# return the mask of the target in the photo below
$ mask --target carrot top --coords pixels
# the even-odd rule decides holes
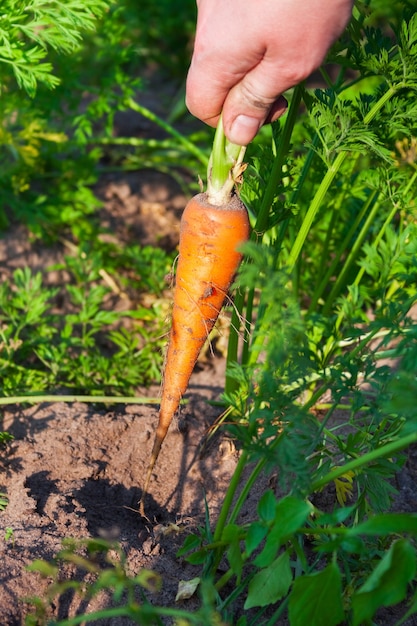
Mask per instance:
[[[222,118],[220,117],[216,130],[208,166],[207,179],[207,198],[210,203],[217,206],[226,205],[229,201],[236,184],[240,182],[242,174],[246,167],[243,161],[246,147],[231,143],[225,136],[223,127]]]

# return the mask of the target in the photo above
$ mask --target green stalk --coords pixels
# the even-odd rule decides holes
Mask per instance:
[[[226,359],[226,370],[225,393],[229,394],[237,390],[238,386],[237,381],[228,374],[230,366],[238,362],[239,338],[239,334],[245,299],[246,292],[242,289],[239,289],[235,295],[234,301],[234,305],[231,318]],[[250,320],[245,320],[245,339],[248,343],[249,339]],[[246,355],[248,352],[248,347],[245,351]]]
[[[243,472],[245,469],[249,456],[247,451],[243,450],[233,474],[223,502],[214,532],[212,544],[220,544],[218,548],[216,548],[213,559],[210,565],[211,572],[216,572],[224,550],[221,540],[222,534],[228,520],[228,516],[242,476]]]
[[[160,404],[160,399],[156,398],[116,396],[96,395],[73,395],[69,394],[65,395],[43,394],[30,394],[32,395],[19,396],[0,397],[0,405],[31,404],[61,402],[70,403],[79,402],[84,403],[139,404]]]
[[[60,626],[76,626],[80,624],[85,624],[89,622],[95,621],[102,618],[123,617],[132,617],[132,612],[130,607],[125,606],[123,607],[118,607],[108,608],[96,611],[87,615],[86,614],[80,615],[67,619],[60,621]]]
[[[325,274],[321,280],[313,295],[308,312],[310,313],[315,310],[317,304],[330,280],[343,253],[344,253],[352,239],[354,234],[359,226],[373,201],[377,192],[375,190],[369,197],[354,221],[342,243],[335,252],[333,260]]]
[[[241,174],[243,158],[245,153],[246,147],[231,143],[226,137],[224,133],[222,118],[220,117],[216,130],[208,166],[207,181],[207,191],[208,201],[212,204],[221,206],[228,203],[235,187],[235,185]]]
[[[330,166],[320,185],[317,190],[308,210],[304,218],[295,241],[292,247],[288,258],[287,265],[289,272],[292,273],[294,269],[310,229],[315,218],[333,181],[345,160],[348,154],[347,152],[340,152],[334,161]]]
[[[176,151],[182,148],[185,149],[183,144],[179,149],[177,142],[172,139],[161,139],[132,137],[102,137],[95,139],[95,144],[102,145],[130,146],[133,147],[148,148],[153,150],[157,149],[167,151],[167,150]],[[207,165],[207,159],[202,151],[200,160],[203,164]],[[188,144],[186,150],[189,151]]]
[[[292,273],[294,269],[314,220],[319,210],[330,187],[347,157],[349,153],[346,151],[339,153],[333,162],[329,167],[327,172],[318,188],[305,217],[289,255],[287,265],[290,272]],[[374,105],[364,118],[363,122],[366,126],[371,122],[383,107],[405,84],[401,83],[389,88]]]
[[[298,201],[298,197],[308,176],[311,167],[316,154],[314,150],[319,140],[318,134],[316,133],[313,138],[310,149],[308,151],[299,177],[297,186],[292,193],[290,199],[290,204],[295,205]],[[287,217],[286,220],[282,222],[276,244],[279,250],[281,248],[288,228],[288,240],[292,245],[295,240],[295,226],[294,221]],[[293,272],[293,292],[298,299],[301,270],[300,264],[298,263]]]
[[[247,497],[255,482],[262,470],[266,466],[267,459],[264,457],[257,463],[247,481],[246,481],[244,486],[236,501],[235,505],[232,511],[229,516],[228,523],[233,523],[236,519]]]
[[[142,116],[156,124],[166,132],[177,140],[181,144],[205,166],[207,163],[207,158],[205,153],[197,147],[194,143],[190,141],[182,134],[177,131],[174,127],[163,120],[154,113],[145,107],[137,103],[133,98],[129,98],[127,104],[132,110],[141,114]]]
[[[276,188],[281,180],[282,176],[282,170],[286,156],[288,152],[292,134],[296,121],[302,94],[303,87],[299,85],[295,88],[291,102],[288,111],[281,138],[274,161],[269,179],[263,195],[259,211],[254,228],[252,239],[259,242],[268,226],[269,212],[276,192]]]
[[[235,574],[235,572],[230,567],[230,569],[226,571],[216,583],[215,588],[217,592],[221,590],[231,579]]]
[[[329,315],[334,301],[338,296],[346,281],[346,277],[352,265],[361,251],[363,243],[365,239],[377,213],[380,209],[380,203],[376,200],[365,222],[348,255],[328,297],[322,311],[323,315]],[[373,198],[377,193],[376,189],[370,198]]]
[[[335,227],[337,223],[337,219],[341,204],[343,203],[345,197],[346,191],[343,191],[339,199],[333,208],[331,212],[329,223],[326,230],[326,233],[321,254],[321,259],[325,259],[331,258],[332,254],[331,247],[332,238],[334,234]],[[323,278],[323,272],[325,269],[325,265],[321,260],[320,265],[317,269],[317,281],[321,282]],[[300,261],[297,265],[297,270],[300,263]],[[299,260],[302,261],[302,258]]]
[[[351,471],[356,472],[363,467],[380,459],[386,457],[390,457],[413,444],[417,442],[417,431],[398,440],[385,445],[362,455],[339,467],[335,467],[323,477],[313,482],[311,486],[311,493],[319,490],[336,479]]]
[[[251,236],[252,241],[261,241],[268,224],[269,213],[275,194],[277,186],[282,177],[282,169],[286,155],[288,151],[291,137],[296,120],[303,87],[297,86],[294,91],[284,126],[280,143],[278,147],[268,182],[263,195],[259,211]],[[245,330],[244,337],[245,343],[242,355],[242,364],[247,361],[250,351],[250,329],[252,317],[254,290],[247,294],[240,290],[236,295],[232,314],[226,361],[226,373],[230,364],[238,362],[239,332],[242,317],[245,317]],[[235,380],[226,374],[225,392],[230,393],[236,390],[237,384]],[[247,297],[247,304],[246,315],[243,316],[245,297]]]
[[[235,470],[233,474],[225,496],[213,536],[213,543],[220,542],[224,528],[225,527],[232,504],[234,498],[239,485],[242,474],[246,466],[249,456],[247,451],[243,450],[241,454]],[[216,569],[218,563],[214,563],[213,569]],[[217,556],[221,557],[221,553]]]
[[[75,626],[89,622],[95,622],[100,619],[116,617],[128,617],[132,619],[134,623],[149,623],[149,619],[151,607],[142,607],[138,604],[133,606],[125,606],[102,609],[92,613],[88,614],[79,615],[59,622],[60,626]],[[159,606],[152,607],[153,614],[151,617],[153,621],[162,617],[170,617],[176,619],[177,623],[182,622],[188,624],[192,623],[196,625],[201,624],[201,617],[190,612],[184,609],[167,608]],[[143,619],[143,622],[139,622],[138,619]]]
[[[251,326],[251,322],[253,314],[253,310],[255,291],[253,288],[249,290],[246,301],[246,307],[243,332],[243,336],[242,353],[241,360],[242,364],[248,363],[250,355],[250,348]],[[238,333],[235,333],[237,340],[239,337]],[[236,351],[238,347],[236,343]]]
[[[330,337],[323,352],[325,356],[326,362],[332,353],[334,348],[338,343],[335,338],[344,318],[344,313],[342,308],[335,322],[333,336]],[[394,218],[398,209],[397,205],[394,205],[383,224],[375,239],[372,244],[372,248],[376,249],[381,241],[387,228]],[[362,265],[353,283],[356,287],[360,283],[366,270],[364,265]],[[411,178],[404,192],[405,196],[417,179],[417,170]]]

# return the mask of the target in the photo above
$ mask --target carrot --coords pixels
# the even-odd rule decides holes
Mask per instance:
[[[159,417],[152,451],[140,504],[140,512],[144,517],[144,500],[150,483],[151,475],[170,425],[188,385],[190,377],[200,352],[217,319],[243,255],[238,249],[239,245],[249,238],[249,221],[246,208],[237,195],[226,195],[227,203],[218,205],[211,203],[207,194],[201,193],[191,199],[183,212],[180,228],[179,257],[177,267],[172,316],[172,324],[166,358]]]

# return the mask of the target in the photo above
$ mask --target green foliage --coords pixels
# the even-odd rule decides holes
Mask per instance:
[[[13,528],[9,527],[8,526],[5,530],[4,539],[6,542],[10,542],[10,543],[14,548],[15,542],[15,537]]]
[[[204,533],[183,547],[191,562],[202,563],[210,577],[224,557],[230,568],[215,584],[224,608],[242,597],[246,612],[243,623],[276,625],[285,614],[291,624],[371,624],[379,608],[403,603],[405,617],[416,612],[412,595],[416,582],[416,520],[413,514],[388,513],[395,493],[393,478],[403,465],[408,447],[417,442],[415,390],[416,369],[415,320],[410,313],[417,300],[415,202],[417,171],[414,146],[417,129],[416,108],[416,16],[404,10],[404,19],[391,22],[396,34],[389,37],[378,26],[379,17],[359,2],[348,38],[335,47],[333,59],[341,65],[340,75],[332,82],[323,67],[327,89],[309,92],[296,88],[293,103],[302,95],[307,110],[298,122],[292,112],[274,129],[272,151],[254,145],[242,192],[257,220],[267,197],[270,207],[266,229],[256,230],[257,243],[246,246],[246,262],[240,270],[236,322],[242,319],[244,346],[237,351],[232,337],[233,355],[241,358],[229,366],[225,400],[233,408],[234,422],[229,428],[243,448],[211,540]],[[260,498],[256,519],[248,523],[237,523],[239,512],[262,470],[278,472],[278,495],[268,492]],[[279,149],[290,133],[294,144],[284,160]],[[243,468],[252,460],[252,474],[243,481]],[[400,361],[396,369],[383,361],[391,358]],[[237,583],[232,593],[225,587],[234,577]],[[351,78],[347,69],[360,71],[359,80]],[[271,616],[262,617],[266,606]]]
[[[194,2],[178,7],[170,3],[141,3],[140,7],[128,0],[118,3],[97,0],[87,7],[76,0],[66,3],[35,0],[29,3],[9,3],[13,8],[2,16],[3,39],[20,60],[31,54],[41,56],[42,63],[24,62],[18,85],[14,79],[12,65],[0,56],[0,81],[4,93],[0,103],[0,117],[3,123],[0,133],[0,153],[4,164],[0,177],[2,192],[0,204],[0,227],[6,227],[12,214],[27,223],[32,231],[43,237],[70,234],[78,240],[90,240],[97,232],[97,224],[93,218],[100,204],[91,189],[98,180],[103,163],[112,167],[142,168],[159,166],[175,175],[180,160],[182,167],[195,167],[195,158],[174,142],[167,141],[166,134],[171,127],[165,124],[163,136],[157,138],[115,137],[115,115],[135,109],[143,74],[149,65],[151,52],[157,52],[159,61],[164,55],[170,70],[184,66],[185,41],[190,38],[190,24],[194,22]],[[152,121],[156,128],[163,121],[155,114]],[[169,54],[161,55],[162,47],[172,46]],[[140,114],[146,115],[150,112],[142,105]],[[28,88],[33,99],[28,98],[23,88]],[[181,48],[174,47],[180,42],[184,43]],[[196,146],[195,153],[201,155]]]
[[[255,227],[238,280],[240,289],[235,298],[225,397],[232,423],[228,428],[242,450],[217,521],[188,536],[178,554],[200,569],[201,607],[197,612],[153,606],[148,597],[157,582],[155,575],[129,576],[120,548],[94,541],[67,545],[52,563],[36,562],[33,569],[53,579],[46,598],[33,599],[35,613],[27,624],[46,623],[52,602],[69,589],[80,594],[111,590],[110,606],[87,620],[124,616],[139,624],[160,623],[162,615],[182,624],[225,624],[273,626],[286,618],[292,625],[372,624],[381,608],[403,604],[402,623],[417,611],[416,587],[417,523],[415,514],[388,512],[396,494],[393,479],[404,463],[409,446],[417,443],[416,382],[416,323],[412,312],[417,300],[416,152],[417,122],[417,16],[411,2],[356,1],[352,23],[328,56],[334,68],[322,67],[323,89],[310,90],[300,85],[290,94],[290,112],[250,146],[242,191]],[[93,3],[96,30],[82,5],[34,2],[12,5],[4,23],[13,64],[3,61],[0,147],[5,165],[1,173],[4,229],[12,213],[25,222],[35,236],[51,242],[66,236],[78,252],[60,267],[70,273],[71,282],[59,288],[47,287],[42,276],[21,269],[0,290],[0,376],[4,394],[61,387],[98,392],[126,393],[159,374],[163,308],[159,298],[170,260],[164,252],[134,245],[124,249],[100,242],[96,198],[92,190],[102,166],[166,168],[180,159],[182,167],[200,167],[208,151],[192,142],[208,139],[201,135],[187,137],[136,101],[140,63],[151,60],[182,80],[194,21],[194,3],[152,2]],[[128,109],[143,116],[163,134],[163,138],[114,137],[115,115]],[[151,291],[154,305],[126,311],[114,307],[115,295],[103,284],[103,270],[125,289]],[[260,494],[256,515],[249,521],[239,515],[261,472],[278,474],[277,489]],[[62,582],[59,568],[70,563],[77,575]],[[67,313],[58,316],[55,306],[58,296],[70,303]],[[29,105],[15,86],[16,81],[36,98]],[[81,570],[94,576],[93,583],[78,582]],[[71,32],[66,45],[59,41],[63,27]],[[97,70],[93,75],[87,59],[97,58]],[[34,28],[41,19],[46,20],[44,29]],[[44,55],[41,70],[35,56]]]
[[[412,544],[407,539],[399,539],[392,544],[366,581],[358,590],[352,599],[353,617],[352,622],[353,626],[370,623],[377,609],[382,606],[391,606],[399,603],[407,597],[408,586],[414,578],[416,573],[416,552]],[[396,584],[391,584],[394,579]]]
[[[6,432],[0,432],[0,446],[5,445],[11,441],[13,440],[13,436],[10,433]]]
[[[157,46],[156,35],[148,30],[148,18],[158,19],[162,16],[152,3],[142,3],[140,11],[134,2],[93,2],[87,7],[75,0],[67,3],[34,1],[29,3],[10,3],[2,18],[2,38],[11,58],[0,63],[2,91],[0,114],[3,122],[0,134],[1,173],[0,228],[7,229],[18,220],[26,225],[33,238],[44,245],[65,246],[64,252],[76,251],[57,268],[72,281],[57,289],[47,288],[48,274],[29,275],[27,267],[15,273],[10,284],[4,283],[1,290],[0,315],[3,321],[0,363],[0,385],[5,395],[44,391],[60,387],[80,392],[124,395],[133,393],[137,385],[159,380],[165,329],[164,277],[170,270],[172,257],[158,248],[103,243],[98,212],[102,206],[94,190],[104,165],[118,168],[142,168],[176,159],[179,149],[165,139],[142,141],[139,159],[134,142],[127,136],[122,157],[112,145],[116,114],[133,109],[141,81],[143,59],[150,63],[148,43]],[[179,12],[169,8],[170,24],[162,19],[160,37],[164,37],[163,29],[172,34],[164,42],[169,46],[178,41],[179,25],[187,12],[190,25],[190,4]],[[131,297],[132,310],[128,310],[109,286],[109,282]],[[143,291],[148,291],[150,306],[144,307],[138,302]],[[70,308],[63,314],[55,304],[61,300]],[[196,147],[195,156],[182,159],[184,167],[200,154]],[[43,61],[30,64],[31,55]],[[142,114],[152,114],[144,107],[140,107]],[[154,115],[155,124],[164,122]],[[26,59],[23,70],[20,66],[21,59]]]
[[[341,594],[342,588],[341,575],[339,570],[334,563],[330,563],[325,569],[296,579],[289,600],[289,618],[292,626],[300,626],[307,622],[313,626],[318,626],[324,623],[330,626],[336,626],[342,622],[344,618],[344,614]]]
[[[261,607],[275,604],[280,600],[287,595],[292,582],[292,571],[290,565],[290,560],[289,553],[285,551],[277,557],[267,566],[259,570],[252,578],[248,586],[248,594],[244,605],[245,611],[254,607]]]
[[[51,619],[51,608],[62,595],[69,591],[80,598],[92,598],[104,592],[110,596],[110,606],[88,615],[88,621],[92,622],[104,619],[110,620],[124,617],[134,624],[146,625],[163,624],[162,618],[169,618],[180,626],[200,626],[221,623],[219,615],[210,602],[204,602],[202,607],[193,613],[180,608],[167,608],[156,605],[152,596],[161,588],[162,582],[161,577],[154,572],[142,568],[135,576],[130,573],[124,552],[117,544],[113,544],[101,539],[91,539],[77,542],[67,539],[63,541],[63,547],[51,562],[37,560],[29,566],[29,570],[51,580],[45,598],[34,597],[25,599],[27,603],[33,606],[34,610],[25,620],[26,626],[37,626],[41,624],[74,625],[85,621],[85,615],[58,621]],[[64,568],[71,570],[71,579],[61,580],[61,572]]]
[[[159,576],[155,573],[143,570],[134,577],[128,575],[125,555],[120,548],[103,540],[95,539],[77,543],[72,540],[64,540],[62,550],[55,556],[53,563],[40,560],[34,561],[29,567],[30,571],[38,572],[41,576],[51,578],[55,581],[49,586],[47,597],[43,601],[39,598],[30,598],[25,601],[34,605],[36,611],[25,619],[27,626],[34,626],[40,623],[46,623],[51,606],[56,598],[70,589],[81,597],[94,597],[102,591],[112,590],[112,600],[119,605],[127,595],[126,604],[123,608],[117,607],[118,615],[123,615],[132,619],[134,623],[153,623],[146,620],[146,616],[151,617],[153,613],[149,603],[145,602],[142,610],[138,603],[138,598],[141,590],[155,591],[160,587],[161,581]],[[73,573],[72,580],[60,581],[59,574],[61,565],[71,566]],[[114,609],[109,608],[92,617],[94,619],[116,616]],[[86,573],[94,577],[94,582],[86,586],[82,579]]]
[[[47,2],[43,0],[31,0],[27,2],[15,2],[11,0],[6,0],[2,3],[0,61],[0,85],[4,95],[12,72],[19,87],[24,88],[30,96],[34,96],[39,82],[43,83],[48,87],[55,87],[60,81],[53,73],[52,63],[45,61],[50,48],[68,54],[79,48],[83,31],[94,30],[96,18],[102,15],[108,6],[108,2],[101,0],[94,0],[87,6],[78,0],[70,0],[63,4],[59,2]]]
[[[3,395],[17,395],[63,388],[94,394],[131,395],[137,386],[158,379],[162,361],[162,340],[156,341],[153,337],[163,335],[163,318],[157,299],[152,309],[139,307],[135,310],[112,310],[113,303],[110,288],[98,283],[100,267],[93,256],[86,261],[85,257],[70,259],[65,267],[71,270],[74,282],[61,288],[49,288],[44,284],[40,273],[32,274],[29,268],[15,270],[12,282],[2,284],[0,290],[1,349],[0,354],[0,382]],[[56,309],[57,297],[69,302],[69,311],[63,314]],[[165,257],[159,267],[160,279],[169,266]],[[148,280],[156,283],[157,275],[154,271]],[[122,320],[131,320],[130,326],[122,325]],[[155,270],[157,265],[151,265],[148,270]]]

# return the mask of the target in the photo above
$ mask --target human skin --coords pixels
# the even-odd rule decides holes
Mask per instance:
[[[221,113],[225,132],[229,140],[240,145],[247,145],[255,136],[263,124],[275,120],[285,112],[286,102],[282,94],[306,78],[321,65],[330,47],[341,34],[349,21],[352,9],[353,0],[197,0],[198,13],[194,49],[187,79],[186,102],[191,113],[211,126],[216,126]]]

